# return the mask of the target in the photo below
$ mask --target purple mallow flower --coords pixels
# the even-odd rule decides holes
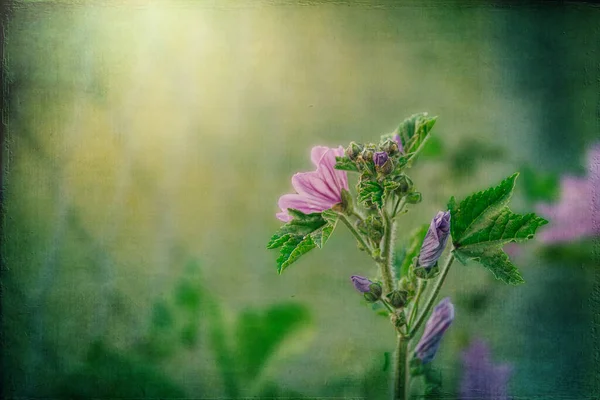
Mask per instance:
[[[511,367],[506,364],[494,364],[490,358],[490,350],[486,343],[480,340],[474,340],[462,356],[463,368],[463,375],[460,387],[460,395],[462,400],[478,399],[485,400],[508,400],[507,386],[511,373]]]
[[[543,243],[555,243],[566,242],[583,238],[600,236],[600,143],[592,147],[588,153],[588,173],[586,177],[562,176],[560,184],[560,199],[555,205],[543,204],[537,204],[537,212],[550,221],[548,227],[540,232],[538,236]]]
[[[342,201],[341,194],[343,189],[348,189],[347,175],[345,171],[335,169],[336,157],[340,157],[344,156],[344,150],[341,146],[335,149],[321,146],[317,146],[312,149],[311,156],[311,160],[317,167],[316,171],[297,173],[292,177],[292,184],[297,193],[287,194],[280,197],[278,204],[282,211],[276,214],[277,218],[285,222],[289,222],[292,218],[287,211],[288,208],[296,209],[304,213],[310,213],[321,212],[330,208],[334,205]]]
[[[431,362],[435,356],[440,344],[440,342],[445,332],[451,324],[454,318],[454,307],[449,298],[445,298],[435,307],[429,319],[426,324],[424,332],[414,351],[414,357],[420,359],[423,364]]]
[[[378,152],[374,153],[373,157],[373,161],[377,167],[381,167],[385,164],[388,159],[388,154],[384,151],[380,152]]]
[[[428,269],[434,266],[444,250],[449,235],[450,227],[450,211],[442,212],[441,210],[432,220],[428,231],[422,244],[418,260],[419,266]]]
[[[397,143],[400,153],[404,153],[404,151],[400,135],[399,134],[395,134],[393,140]]]
[[[362,293],[366,293],[370,291],[370,285],[374,283],[368,279],[369,278],[353,275],[355,276],[351,276],[351,280],[355,288]]]

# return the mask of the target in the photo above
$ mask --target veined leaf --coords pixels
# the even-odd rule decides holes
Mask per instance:
[[[332,233],[337,223],[337,214],[329,210],[319,213],[304,214],[300,211],[292,209],[288,210],[293,219],[281,227],[278,232],[272,236],[267,246],[268,249],[280,248],[279,255],[277,259],[278,271],[280,273],[301,256],[316,247],[322,248]]]
[[[409,154],[414,153],[413,156],[419,151],[421,150],[421,146],[427,139],[432,128],[436,121],[437,117],[429,117],[427,113],[418,113],[420,114],[415,114],[403,121],[398,128],[396,132],[400,137],[404,149],[404,153]]]
[[[399,135],[402,144],[404,156],[399,158],[399,164],[395,166],[397,170],[403,169],[409,161],[413,159],[424,147],[425,142],[429,139],[429,134],[435,123],[438,117],[429,117],[427,113],[419,113],[411,116],[403,121],[396,130],[392,133],[385,134],[381,136],[381,142],[385,142],[386,140],[393,139],[395,135]]]
[[[513,192],[518,172],[500,182],[498,186],[473,194],[458,204],[453,197],[448,204],[451,214],[451,233],[457,259],[463,263],[470,259],[478,261],[492,272],[496,278],[510,284],[522,284],[523,280],[518,270],[511,262],[502,249],[503,245],[510,242],[520,242],[533,238],[537,228],[547,223],[545,219],[539,217],[532,213],[524,215],[513,213],[507,206]]]
[[[365,180],[361,180],[358,185],[358,193],[357,200],[361,203],[368,207],[374,204],[379,208],[383,208],[384,196],[384,190],[379,183],[375,181]]]

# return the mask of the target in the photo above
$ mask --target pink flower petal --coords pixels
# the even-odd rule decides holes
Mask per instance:
[[[332,205],[339,202],[341,197],[339,193],[335,193],[334,189],[331,188],[318,172],[307,172],[305,173],[297,173],[292,178],[292,184],[295,190],[300,194],[309,197],[323,200],[323,202]]]
[[[327,147],[323,146],[316,146],[312,148],[311,153],[311,161],[318,167],[322,157],[329,150],[331,150]]]
[[[275,215],[282,221],[289,221],[290,217],[287,211],[288,208],[293,208],[306,213],[321,212],[330,208],[341,201],[341,195],[342,189],[348,189],[347,176],[345,171],[336,170],[334,167],[336,163],[336,156],[343,156],[344,150],[341,146],[336,149],[332,149],[322,146],[315,146],[311,152],[311,160],[317,167],[316,171],[300,173],[295,174],[292,178],[292,184],[297,193],[284,195],[279,200],[279,207],[283,210]]]

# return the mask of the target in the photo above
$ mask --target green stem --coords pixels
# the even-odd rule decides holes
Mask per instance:
[[[414,300],[414,304],[411,310],[411,311],[407,324],[410,333],[410,329],[418,311],[418,307],[420,302],[420,298],[426,287],[427,283],[427,281],[419,279],[417,292]]]
[[[387,308],[390,313],[394,313],[395,311],[385,300],[381,299],[380,298],[380,302]]]
[[[360,233],[355,229],[351,222],[347,217],[347,216],[343,214],[339,214],[339,216],[343,223],[347,226],[350,231],[355,237],[360,244],[367,250],[370,255],[370,256],[374,258],[373,251],[372,249],[364,239]]]
[[[383,261],[379,263],[383,281],[385,294],[393,291],[395,287],[393,273],[394,255],[394,251],[393,247],[395,230],[395,222],[388,215],[385,211],[382,213],[385,223],[385,234],[383,240],[383,246],[382,251],[383,257]]]
[[[409,377],[407,367],[407,358],[408,338],[401,335],[397,335],[396,356],[395,360],[394,383],[394,400],[408,400],[408,393]]]
[[[396,204],[392,213],[392,218],[396,217],[399,212],[403,209],[405,205],[407,200],[406,201],[407,197],[406,196],[402,196]]]
[[[425,320],[433,305],[444,281],[446,277],[451,265],[455,258],[453,253],[451,252],[444,265],[441,270],[440,275],[434,286],[433,290],[416,322],[409,332],[409,337],[412,338],[418,330]]]

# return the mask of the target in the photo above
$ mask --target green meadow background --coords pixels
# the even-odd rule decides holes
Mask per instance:
[[[389,365],[394,339],[389,323],[366,306],[350,284],[349,275],[375,275],[375,268],[340,225],[325,249],[312,252],[278,276],[274,254],[264,247],[280,223],[276,218],[278,196],[291,191],[291,174],[312,169],[309,156],[312,145],[344,146],[351,141],[375,141],[413,113],[424,111],[439,116],[429,148],[410,172],[425,200],[400,221],[399,239],[443,209],[451,194],[461,197],[494,184],[515,171],[522,171],[512,209],[528,213],[536,202],[557,199],[556,178],[562,174],[585,174],[584,150],[599,138],[597,120],[600,11],[593,5],[496,4],[483,2],[415,1],[399,2],[235,1],[12,1],[4,43],[6,73],[2,248],[2,394],[6,399],[29,398],[387,398]],[[600,280],[591,242],[546,249],[537,242],[521,245],[514,258],[527,283],[517,287],[503,286],[480,266],[455,264],[441,295],[452,297],[457,313],[435,361],[448,398],[455,399],[462,372],[459,355],[474,337],[488,341],[495,361],[513,365],[510,392],[515,399],[584,399],[600,392],[597,337],[593,337],[593,290]]]

